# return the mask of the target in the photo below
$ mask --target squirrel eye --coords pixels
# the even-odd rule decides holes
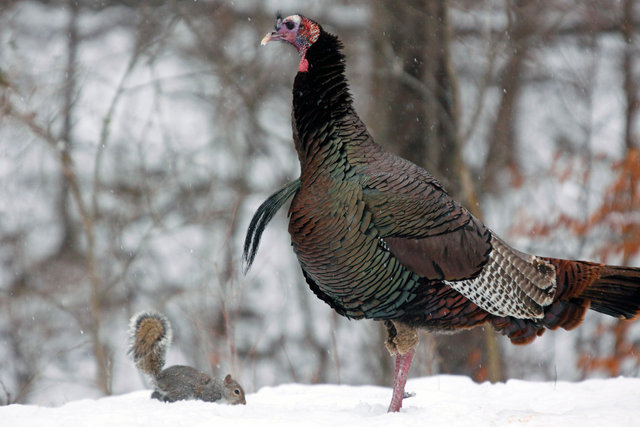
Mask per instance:
[[[234,389],[234,394],[239,395],[240,394],[239,389]]]

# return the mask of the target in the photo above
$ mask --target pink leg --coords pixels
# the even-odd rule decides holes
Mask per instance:
[[[415,353],[415,349],[413,348],[403,355],[396,354],[395,372],[394,377],[393,394],[391,402],[389,407],[388,412],[399,412],[402,406],[402,401],[404,397],[404,390],[410,369],[413,357]]]

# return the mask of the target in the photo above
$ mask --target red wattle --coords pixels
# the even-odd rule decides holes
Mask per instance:
[[[301,72],[307,72],[309,64],[305,57],[301,57],[303,58],[300,61],[298,71]]]

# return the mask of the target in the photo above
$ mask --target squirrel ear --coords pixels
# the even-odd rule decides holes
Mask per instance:
[[[229,384],[232,380],[230,373],[229,375],[228,373],[224,379],[225,383],[225,384]]]

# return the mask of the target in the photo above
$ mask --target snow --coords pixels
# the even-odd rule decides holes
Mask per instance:
[[[70,402],[60,407],[46,407],[31,405],[11,405],[0,408],[0,425],[44,426],[194,426],[205,425],[228,426],[310,426],[347,425],[351,427],[364,426],[368,427],[401,425],[446,426],[554,426],[632,426],[640,415],[640,379],[623,378],[586,380],[581,382],[531,382],[516,380],[495,384],[475,384],[468,377],[455,376],[436,376],[408,380],[407,391],[415,392],[416,396],[406,399],[402,411],[396,414],[387,414],[386,410],[391,394],[390,388],[371,386],[322,385],[289,384],[262,388],[253,394],[247,394],[247,406],[234,406],[196,401],[164,403],[150,399],[150,391],[146,390],[94,400],[88,399]]]

